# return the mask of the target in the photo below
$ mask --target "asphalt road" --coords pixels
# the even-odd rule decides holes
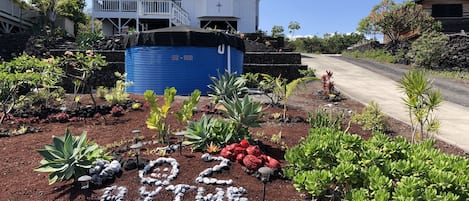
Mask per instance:
[[[428,78],[433,81],[433,84],[435,88],[440,90],[444,98],[444,100],[458,104],[462,106],[469,107],[469,84],[462,82],[464,81],[453,80],[448,78],[444,78],[430,75]],[[338,56],[334,58],[336,58],[353,64],[369,70],[382,75],[391,79],[398,82],[404,74],[404,73],[408,71],[408,67],[401,65],[389,64],[385,64],[371,61],[363,59],[358,59]]]

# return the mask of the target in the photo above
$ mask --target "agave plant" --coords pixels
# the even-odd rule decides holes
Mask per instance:
[[[94,162],[99,158],[110,159],[110,157],[105,154],[105,150],[95,143],[86,140],[86,132],[84,132],[79,136],[73,136],[67,128],[65,135],[61,137],[53,136],[53,144],[46,144],[44,149],[37,150],[43,158],[40,162],[41,165],[34,171],[50,173],[48,179],[50,185],[58,181],[64,181],[74,177],[75,180],[81,176],[85,175]]]
[[[241,100],[237,98],[228,99],[222,102],[223,106],[227,109],[223,112],[232,120],[239,126],[244,125],[250,127],[255,127],[259,125],[257,121],[260,115],[262,110],[262,106],[257,102],[253,102],[247,95]]]
[[[241,130],[241,133],[236,129],[236,125],[230,121],[226,121],[221,119],[211,118],[203,115],[199,121],[194,122],[190,122],[187,127],[185,138],[186,136],[187,140],[183,142],[186,145],[191,145],[193,150],[207,150],[208,146],[211,144],[221,147],[224,145],[238,141],[242,139],[249,138],[247,130]]]
[[[218,73],[218,77],[209,77],[213,83],[207,86],[213,91],[209,94],[213,99],[214,103],[217,103],[222,100],[232,99],[234,97],[240,97],[247,93],[248,88],[246,86],[246,79],[242,78],[243,77],[238,77],[236,73],[231,73],[225,70],[224,74]]]

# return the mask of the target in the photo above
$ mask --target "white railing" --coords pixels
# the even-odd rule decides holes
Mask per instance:
[[[177,5],[173,5],[172,8],[172,22],[176,25],[186,25],[190,24],[189,17],[188,13],[179,6]],[[175,4],[177,3],[172,3]]]
[[[162,17],[167,19],[171,19],[172,23],[178,25],[185,24],[189,24],[189,16],[187,12],[181,8],[181,1],[163,0],[93,0],[93,11],[98,12],[107,12],[116,13],[116,17],[119,16],[118,12],[136,12],[139,16],[143,17],[143,16],[147,17],[152,16],[158,17]]]
[[[93,9],[94,11],[105,12],[137,12],[137,0],[93,0]]]

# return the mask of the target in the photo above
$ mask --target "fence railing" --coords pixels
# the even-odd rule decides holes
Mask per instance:
[[[93,11],[100,12],[115,12],[117,18],[119,12],[136,12],[140,16],[151,16],[151,15],[163,17],[170,19],[174,24],[178,25],[185,24],[189,24],[189,16],[187,12],[181,8],[181,1],[163,0],[93,0]]]

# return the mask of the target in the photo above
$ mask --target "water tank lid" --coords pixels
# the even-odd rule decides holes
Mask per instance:
[[[146,31],[126,36],[124,40],[126,44],[126,48],[137,46],[184,46],[207,47],[217,47],[222,44],[231,46],[243,52],[245,51],[244,41],[240,37],[222,32],[207,30],[195,27],[185,26],[177,26],[166,28]]]

